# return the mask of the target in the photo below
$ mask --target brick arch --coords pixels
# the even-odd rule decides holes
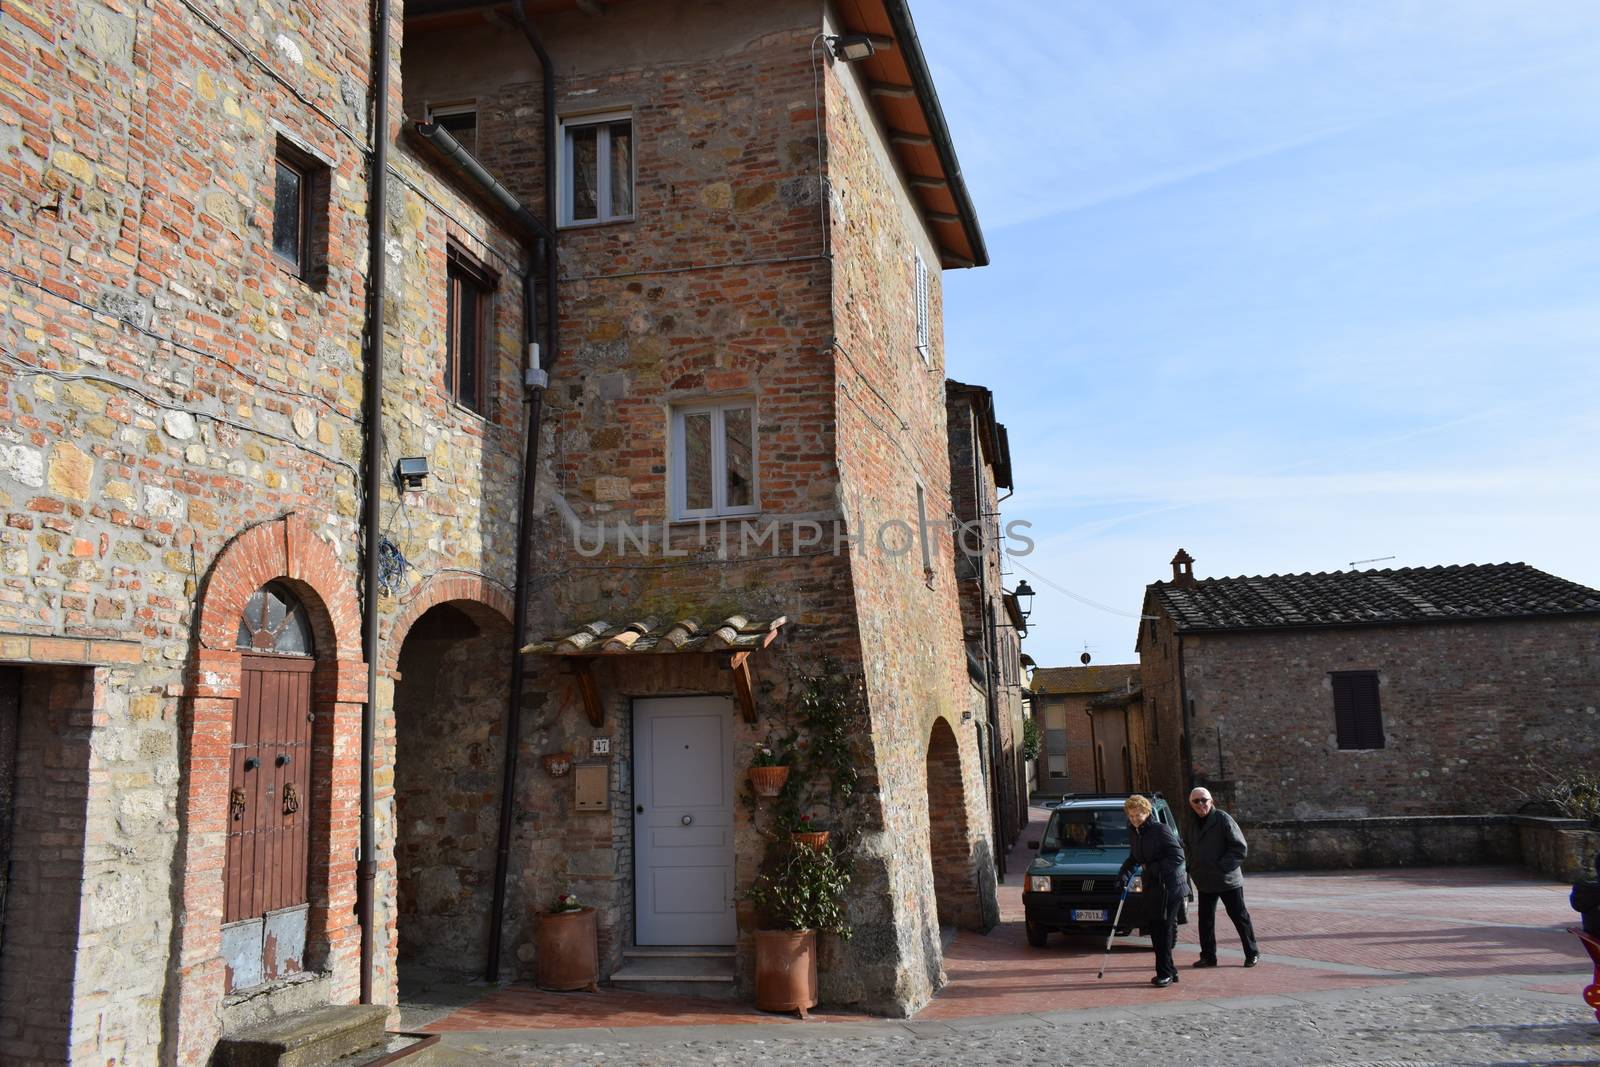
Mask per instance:
[[[255,591],[274,579],[286,582],[305,606],[316,644],[311,698],[315,724],[312,737],[311,852],[308,862],[307,966],[331,975],[324,988],[328,1003],[353,1003],[359,992],[359,930],[355,918],[357,829],[359,816],[359,761],[334,759],[336,751],[354,751],[359,743],[363,706],[368,697],[358,601],[351,575],[302,514],[292,513],[242,531],[222,549],[211,566],[201,597],[195,644],[187,675],[183,751],[184,776],[179,801],[182,909],[189,919],[177,930],[177,949],[169,976],[176,1012],[175,1060],[182,1065],[207,1063],[220,1034],[227,975],[221,945],[232,734],[245,660],[235,641],[245,605]]]
[[[233,650],[239,625],[248,598],[269,580],[286,579],[306,604],[317,643],[318,658],[361,660],[361,614],[354,586],[331,546],[312,534],[303,515],[292,513],[283,518],[261,523],[242,532],[223,549],[212,568],[203,593],[199,629],[199,644],[207,650]]]
[[[390,675],[397,669],[400,652],[412,626],[431,609],[444,603],[456,603],[469,617],[490,615],[495,623],[508,623],[514,620],[514,602],[512,596],[501,587],[483,576],[468,574],[436,574],[428,579],[416,590],[390,626],[380,657],[380,671]]]
[[[929,848],[936,905],[940,923],[971,929],[983,929],[983,915],[978,888],[978,872],[971,815],[972,807],[958,734],[946,716],[940,715],[934,719],[929,732],[926,760]]]

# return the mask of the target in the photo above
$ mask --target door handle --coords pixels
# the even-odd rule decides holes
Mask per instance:
[[[641,804],[636,807],[636,813],[643,814],[645,809]]]
[[[688,826],[692,825],[694,820],[692,814],[685,814],[680,818],[681,825]]]
[[[260,760],[256,757],[247,757],[243,764],[244,770],[248,771],[253,770],[258,768],[260,764]]]

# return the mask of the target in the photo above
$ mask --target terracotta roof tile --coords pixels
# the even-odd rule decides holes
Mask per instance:
[[[619,625],[598,619],[523,647],[523,653],[568,656],[622,655],[656,653],[733,652],[758,650],[769,645],[788,620],[783,616],[767,621],[754,621],[745,615],[732,615],[708,628],[692,617],[665,622],[650,616]]]
[[[1139,685],[1139,664],[1114,664],[1072,667],[1041,667],[1034,670],[1029,680],[1028,690],[1036,694],[1098,694],[1126,688],[1130,684]]]
[[[1532,568],[1524,563],[1486,564],[1204,579],[1191,584],[1153,583],[1147,593],[1172,617],[1181,631],[1339,626],[1600,613],[1600,592]]]

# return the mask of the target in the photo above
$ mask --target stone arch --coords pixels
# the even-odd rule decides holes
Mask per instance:
[[[360,608],[352,577],[329,544],[315,535],[305,515],[292,513],[242,531],[217,554],[202,587],[182,725],[182,784],[179,797],[181,906],[188,919],[177,930],[171,1014],[175,1017],[175,1059],[180,1063],[207,1063],[223,1027],[226,971],[221,938],[233,722],[240,695],[243,658],[235,642],[246,603],[255,590],[274,580],[287,584],[304,605],[316,644],[313,682],[312,850],[309,861],[308,966],[330,974],[324,988],[327,1003],[353,1003],[359,992],[359,929],[354,915],[359,799],[359,761],[334,761],[335,749],[354,751],[359,744],[362,709],[367,697],[366,665],[362,657]]]
[[[427,579],[408,599],[389,627],[380,657],[380,672],[392,674],[397,666],[401,649],[413,625],[427,612],[440,604],[451,603],[471,617],[492,613],[500,624],[514,620],[514,603],[511,594],[484,576],[472,574],[436,574]]]
[[[969,816],[970,801],[959,738],[946,717],[936,717],[930,729],[926,759],[926,782],[928,802],[929,851],[939,923],[978,931],[986,928],[978,887],[979,875],[972,820]]]

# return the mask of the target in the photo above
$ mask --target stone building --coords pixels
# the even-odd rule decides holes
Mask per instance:
[[[754,746],[781,729],[790,680],[827,657],[864,677],[871,719],[865,804],[870,826],[854,856],[853,939],[824,945],[823,999],[898,1014],[920,1006],[941,981],[938,925],[985,926],[995,920],[992,825],[967,674],[951,531],[939,269],[983,263],[983,245],[904,4],[872,2],[844,9],[790,2],[568,5],[536,19],[552,80],[521,33],[456,3],[408,5],[406,108],[471,131],[477,156],[527,203],[544,204],[547,184],[536,150],[546,116],[555,119],[561,346],[543,416],[552,476],[540,489],[522,762],[508,914],[530,913],[567,890],[599,908],[603,972],[612,980],[703,991],[749,983],[755,912],[741,897],[761,861],[764,829],[739,799]],[[539,758],[571,752],[579,774],[605,776],[604,802],[578,810],[575,787],[540,771]],[[838,57],[850,42],[873,55],[849,64]],[[456,897],[458,914],[476,914],[476,903]],[[506,942],[524,963],[530,945]],[[692,871],[673,856],[692,849]]]
[[[1120,748],[1114,748],[1104,757],[1098,754],[1088,707],[1092,699],[1137,685],[1139,664],[1108,664],[1076,667],[1039,667],[1031,673],[1028,684],[1035,719],[1039,722],[1044,740],[1036,765],[1036,793],[1046,796],[1059,796],[1066,793],[1095,791],[1098,787],[1102,757],[1121,765]]]
[[[973,710],[986,770],[986,778],[1000,861],[1027,823],[1027,777],[1022,755],[1023,693],[1021,639],[1026,633],[1026,616],[1017,591],[1004,589],[1006,533],[1001,521],[999,490],[1013,490],[1009,439],[1005,426],[996,421],[991,390],[947,380],[946,395],[953,506],[957,528],[955,564],[957,569],[969,680],[982,698]]]
[[[724,796],[779,710],[786,678],[828,653],[865,676],[870,705],[868,833],[856,864],[855,940],[829,947],[827,998],[895,1014],[915,1009],[941,981],[938,924],[994,921],[993,844],[965,663],[952,538],[938,270],[984,263],[983,243],[904,4],[680,3],[540,3],[525,35],[514,10],[415,0],[380,33],[362,8],[323,2],[128,5],[52,0],[0,10],[0,499],[0,747],[9,875],[0,970],[0,1044],[38,1062],[205,1063],[225,1031],[322,1004],[393,1003],[406,966],[528,974],[534,917],[558,891],[575,891],[600,907],[607,973],[636,945],[636,722],[664,723],[717,746]],[[756,827],[734,806],[723,838],[727,904],[716,915],[746,980],[751,912],[736,898],[752,877]],[[654,657],[517,655],[520,644],[611,619],[598,647],[690,634],[693,651]],[[552,778],[538,757],[566,750],[604,771],[601,811],[577,811],[573,777]]]
[[[1541,773],[1594,767],[1600,760],[1600,593],[1519,563],[1204,579],[1194,578],[1192,557],[1178,551],[1171,580],[1147,586],[1138,641],[1153,786],[1175,796],[1203,783],[1246,825],[1297,819],[1342,819],[1499,814],[1516,812]]]

